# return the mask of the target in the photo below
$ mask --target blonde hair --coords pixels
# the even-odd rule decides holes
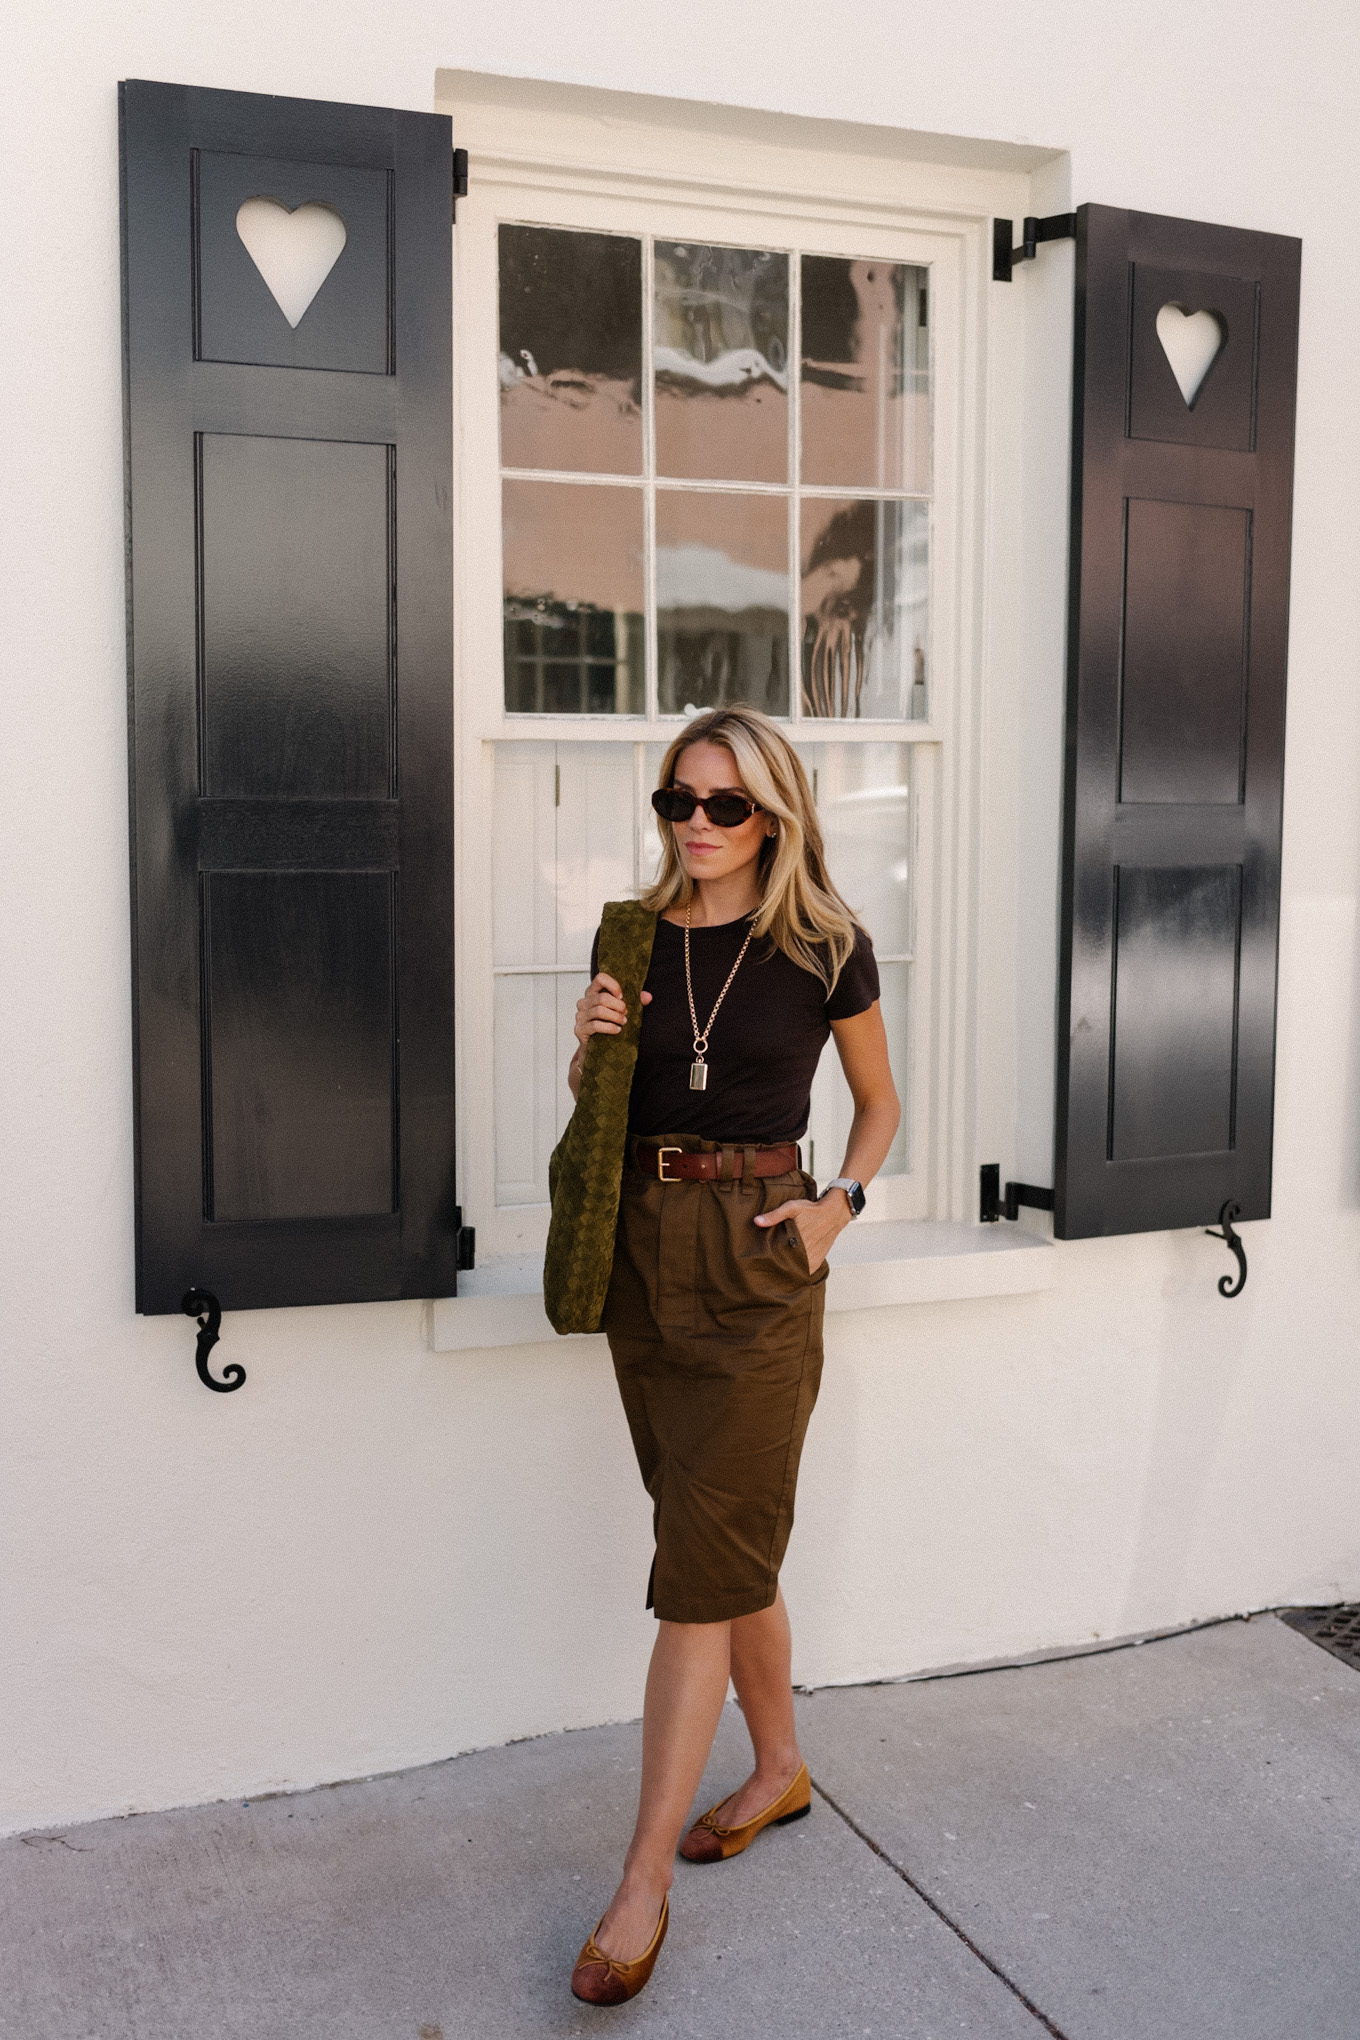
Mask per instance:
[[[763,899],[754,919],[754,936],[766,937],[796,965],[821,977],[830,992],[853,951],[860,924],[835,887],[827,871],[821,833],[806,772],[790,742],[772,720],[748,706],[737,704],[700,713],[672,742],[661,764],[658,787],[671,787],[680,754],[695,743],[708,742],[729,750],[748,794],[777,824],[775,836],[762,841],[757,864]],[[657,817],[663,857],[656,881],[642,894],[642,905],[661,914],[692,901],[695,886],[683,867],[672,825]]]

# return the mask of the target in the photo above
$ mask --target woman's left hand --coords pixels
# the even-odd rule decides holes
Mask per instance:
[[[789,1219],[794,1223],[802,1239],[810,1270],[815,1274],[826,1258],[832,1244],[851,1219],[848,1199],[842,1190],[833,1190],[815,1202],[807,1199],[790,1200],[767,1213],[756,1216],[754,1223],[768,1229]]]

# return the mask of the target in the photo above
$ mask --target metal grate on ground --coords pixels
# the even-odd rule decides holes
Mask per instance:
[[[1360,1670],[1360,1603],[1279,1610],[1280,1619],[1355,1669]]]

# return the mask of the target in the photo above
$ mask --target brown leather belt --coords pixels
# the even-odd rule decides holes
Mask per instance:
[[[728,1143],[711,1152],[692,1151],[676,1146],[635,1138],[629,1142],[630,1160],[645,1174],[663,1182],[732,1180],[744,1176],[747,1155],[752,1158],[752,1173],[756,1178],[774,1177],[796,1172],[799,1168],[799,1151],[794,1143],[772,1146]]]

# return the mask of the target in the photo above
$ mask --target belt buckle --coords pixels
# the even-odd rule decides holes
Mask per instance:
[[[671,1153],[683,1154],[684,1150],[681,1146],[669,1146],[663,1145],[658,1149],[656,1158],[657,1164],[657,1179],[663,1183],[674,1183],[684,1180],[679,1176],[668,1176],[665,1172],[665,1157]]]

